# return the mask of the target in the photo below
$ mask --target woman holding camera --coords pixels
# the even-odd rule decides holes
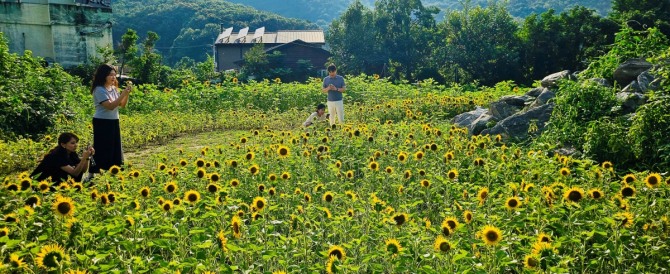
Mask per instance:
[[[100,169],[107,170],[114,165],[120,166],[123,165],[123,153],[121,143],[121,138],[119,118],[119,107],[125,107],[128,102],[129,95],[132,90],[132,82],[128,82],[124,90],[119,92],[117,88],[118,85],[116,69],[110,65],[102,64],[97,69],[94,75],[92,83],[91,91],[95,105],[95,113],[93,117],[93,144],[97,152],[94,158],[96,165],[91,167],[90,173],[99,173]]]
[[[38,176],[34,179],[41,181],[50,178],[55,187],[70,177],[74,178],[77,183],[81,181],[83,173],[88,169],[90,160],[95,151],[91,146],[83,151],[81,159],[78,157],[76,152],[78,145],[79,138],[73,133],[62,133],[58,138],[58,145],[49,152],[41,161],[32,173],[30,177]]]

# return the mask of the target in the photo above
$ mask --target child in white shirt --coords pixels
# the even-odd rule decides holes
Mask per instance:
[[[303,124],[303,126],[307,127],[311,125],[316,121],[324,121],[328,119],[329,118],[329,114],[325,114],[325,105],[323,104],[319,104],[316,109],[316,111],[311,114],[306,120]]]

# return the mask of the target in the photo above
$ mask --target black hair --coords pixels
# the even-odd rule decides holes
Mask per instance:
[[[317,105],[316,109],[318,110],[323,109],[325,110],[326,106],[323,104],[321,103]]]
[[[327,70],[329,72],[333,72],[337,70],[337,69],[335,65],[331,63],[331,64],[328,65]]]
[[[58,138],[58,142],[57,146],[52,149],[48,154],[50,154],[60,152],[65,152],[65,150],[61,145],[61,144],[65,144],[69,142],[70,140],[75,139],[78,143],[79,139],[75,134],[68,132],[64,132],[66,133],[61,133]]]
[[[106,82],[106,78],[110,73],[112,71],[116,71],[116,69],[110,65],[106,64],[101,64],[96,70],[92,80],[91,93],[93,93],[93,92],[97,86],[104,86],[105,82]]]

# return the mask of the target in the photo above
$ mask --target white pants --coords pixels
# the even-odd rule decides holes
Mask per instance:
[[[340,123],[344,123],[344,110],[343,101],[342,100],[338,101],[327,101],[328,111],[330,115],[329,114],[329,119],[330,125],[336,124],[335,123],[335,117],[336,115],[339,122]]]

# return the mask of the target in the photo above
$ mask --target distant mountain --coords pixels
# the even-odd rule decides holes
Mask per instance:
[[[229,2],[238,3],[251,6],[259,10],[274,12],[283,16],[308,20],[324,27],[346,10],[355,0],[285,0],[279,1],[257,0],[229,0]],[[508,10],[514,17],[524,18],[532,13],[538,14],[553,8],[558,13],[577,5],[579,5],[596,10],[600,15],[605,16],[611,11],[612,4],[610,0],[508,0]],[[459,10],[463,8],[461,4],[462,0],[422,0],[423,6],[438,6],[442,11],[451,10]],[[488,0],[472,0],[471,5],[475,6],[479,5],[486,6]],[[370,7],[374,7],[374,0],[360,0],[364,5]],[[442,20],[441,16],[438,16],[437,20]],[[500,0],[493,0],[497,2],[503,2]]]
[[[280,29],[319,29],[317,25],[302,19],[288,18],[266,11],[260,11],[252,7],[237,4],[222,0],[115,0],[112,5],[113,15],[113,44],[118,45],[123,34],[130,28],[135,30],[141,37],[139,42],[146,37],[147,30],[155,32],[161,37],[155,47],[164,57],[166,63],[173,64],[185,57],[200,61],[204,60],[208,54],[212,55],[212,44],[221,30],[221,26],[234,27],[235,31],[245,27],[253,29],[264,26],[268,32]]]

